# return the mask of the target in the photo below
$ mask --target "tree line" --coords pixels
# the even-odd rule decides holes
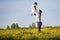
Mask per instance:
[[[13,23],[13,24],[9,26],[8,24],[6,28],[7,29],[21,29],[32,28],[37,28],[35,24],[35,23],[30,24],[28,27],[24,27],[26,26],[22,27],[17,24],[19,23]],[[60,26],[44,26],[41,28],[60,28]],[[0,27],[0,29],[1,29],[1,28]],[[3,30],[3,29],[2,28],[2,30]]]
[[[19,23],[13,23],[11,26],[7,25],[6,29],[21,29],[22,28],[23,29],[28,27],[21,27],[17,24]],[[30,24],[28,28],[36,28],[36,27],[35,23],[31,23],[33,24]]]

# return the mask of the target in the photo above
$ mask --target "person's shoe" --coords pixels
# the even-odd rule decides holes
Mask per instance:
[[[42,31],[37,31],[40,32]]]

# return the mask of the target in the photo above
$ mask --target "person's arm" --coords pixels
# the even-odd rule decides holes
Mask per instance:
[[[34,6],[34,9],[37,10],[36,6]]]
[[[36,6],[34,6],[34,16],[36,16],[36,12],[37,10]]]

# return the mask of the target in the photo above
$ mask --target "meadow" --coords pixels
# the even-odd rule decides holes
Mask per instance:
[[[55,27],[49,28],[45,27],[47,28],[42,28],[40,33],[39,31],[38,33],[38,29],[36,28],[31,28],[19,29],[6,29],[2,30],[1,28],[0,33],[0,40],[60,40],[60,27]]]

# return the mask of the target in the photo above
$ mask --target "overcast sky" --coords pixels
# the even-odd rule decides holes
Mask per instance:
[[[42,10],[42,19],[43,25],[48,26],[60,26],[60,0],[0,0],[0,28],[6,28],[7,25],[9,25],[9,26],[13,23],[18,23],[20,27],[21,26],[25,26],[28,27],[28,25],[34,22],[35,23],[36,23],[35,18],[34,16],[31,16],[31,7],[33,4],[33,2],[37,1],[38,5],[37,8]]]

